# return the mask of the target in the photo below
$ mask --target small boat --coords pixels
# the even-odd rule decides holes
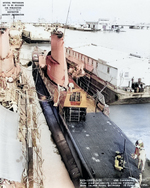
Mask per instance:
[[[135,182],[130,179],[130,177],[134,178],[138,181],[141,172],[138,168],[135,161],[131,156],[135,149],[133,144],[122,131],[108,116],[104,114],[104,110],[105,106],[98,101],[98,103],[74,82],[69,76],[67,72],[67,66],[65,57],[65,53],[63,37],[63,33],[55,30],[51,34],[51,51],[46,54],[37,52],[38,61],[33,59],[33,76],[35,83],[36,89],[42,109],[53,138],[56,144],[75,187],[79,187],[79,185],[86,186],[92,181],[101,180],[105,183],[113,184],[116,178],[119,178],[119,182],[123,185],[123,179],[134,184]],[[35,58],[36,50],[33,53]],[[97,106],[99,102],[100,107]]]
[[[44,27],[35,27],[31,25],[26,25],[26,27],[24,28],[22,32],[22,36],[23,40],[24,40],[28,43],[44,42],[50,42],[50,32],[45,30],[44,31]]]

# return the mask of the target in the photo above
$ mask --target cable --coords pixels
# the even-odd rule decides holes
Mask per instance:
[[[35,92],[42,96],[46,97],[46,101],[48,102],[52,101],[51,96],[46,96],[41,93],[37,90]],[[37,83],[39,71],[39,69],[37,66],[35,69],[34,67],[31,71],[33,72],[34,70],[38,70],[37,73],[35,81],[35,86]],[[26,98],[26,94],[25,94],[22,92],[20,92],[22,91],[17,89],[16,91],[20,93]],[[28,95],[30,99],[35,99],[35,98],[29,95]],[[42,101],[44,100],[36,99],[38,101]],[[26,79],[27,84],[28,82],[26,77]],[[27,89],[29,90],[32,88]]]
[[[71,1],[73,0],[70,0],[69,6],[66,19],[66,23],[65,24],[67,25],[69,14],[70,9],[71,5]],[[64,36],[65,38],[65,34],[66,28],[64,28]]]
[[[38,94],[43,96],[47,98],[46,101],[49,102],[53,100],[49,97],[51,96],[46,96],[37,91],[36,91]],[[22,96],[24,96],[24,98],[27,98],[26,94],[25,94],[19,90],[15,90],[20,93],[21,93]],[[29,95],[27,96],[31,99],[35,99],[35,98]],[[36,98],[37,101],[42,101],[40,102],[44,101]]]

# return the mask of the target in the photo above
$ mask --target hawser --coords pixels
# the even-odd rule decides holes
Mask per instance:
[[[122,131],[115,123],[111,121],[109,117],[103,113],[104,106],[100,105],[101,109],[98,107],[97,102],[84,91],[68,76],[63,36],[62,32],[55,30],[51,33],[51,52],[42,52],[36,47],[32,54],[33,60],[33,76],[38,96],[39,96],[41,106],[51,133],[73,182],[75,187],[79,187],[80,182],[81,179],[90,180],[88,179],[96,180],[101,178],[105,181],[113,183],[114,179],[115,178],[131,180],[133,184],[141,177],[141,171],[136,164],[136,161],[131,157],[131,153],[134,153],[135,147]],[[87,185],[90,181],[84,182]]]

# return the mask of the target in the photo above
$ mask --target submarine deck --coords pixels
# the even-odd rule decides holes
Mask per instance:
[[[67,128],[71,136],[71,139],[77,152],[79,155],[81,162],[83,162],[91,173],[93,178],[124,178],[133,177],[138,179],[140,171],[137,167],[137,161],[131,158],[131,153],[133,153],[135,148],[133,144],[126,136],[117,125],[110,120],[110,118],[105,115],[101,112],[95,113],[87,113],[86,120],[79,122],[67,122]],[[126,140],[124,158],[126,162],[124,171],[125,172],[121,173],[114,169],[114,165],[115,155],[116,151],[123,152],[124,150],[124,140]],[[34,69],[33,76],[36,81],[36,88],[40,93],[44,95],[48,95],[48,91],[46,91],[46,85],[44,84],[40,74],[38,74],[38,69]],[[53,122],[53,118],[48,115],[47,118]],[[147,177],[147,173],[144,172],[144,176]],[[54,106],[51,108],[55,108]],[[48,111],[45,112],[48,113]]]
[[[114,169],[114,163],[116,151],[123,153],[124,151],[124,158],[126,162],[124,172],[120,174],[122,178],[133,177],[139,178],[137,175],[141,172],[137,169],[137,165],[134,159],[131,158],[131,153],[135,153],[134,152],[135,147],[118,126],[114,123],[106,116],[101,112],[95,113],[87,113],[86,120],[85,122],[67,122],[68,127],[77,146],[86,163],[87,163],[91,170],[91,172],[95,178],[118,178],[118,171]],[[124,140],[126,140],[125,147],[125,153],[124,150]]]

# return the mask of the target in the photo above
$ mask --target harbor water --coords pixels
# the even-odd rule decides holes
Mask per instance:
[[[150,142],[150,105],[149,103],[147,104],[142,104],[118,105],[110,106],[110,118],[115,124],[119,126],[132,142],[135,144],[136,140],[141,139],[139,140],[143,140],[147,158],[150,159],[150,148],[149,150]]]
[[[142,57],[150,58],[150,29],[140,30],[142,29],[131,29],[123,28],[120,33],[109,31],[99,31],[95,32],[71,30],[66,29],[65,32],[65,42],[67,46],[82,46],[88,44],[94,44],[108,48],[114,49],[120,51],[134,54],[138,55]]]

